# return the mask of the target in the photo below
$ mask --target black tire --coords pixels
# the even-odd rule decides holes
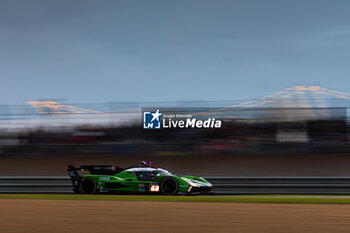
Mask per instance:
[[[94,194],[98,192],[98,186],[95,180],[91,178],[84,178],[81,183],[80,188],[81,193],[86,194]]]
[[[177,195],[179,190],[179,187],[178,182],[175,178],[171,177],[167,177],[163,179],[160,184],[161,193],[164,195]]]

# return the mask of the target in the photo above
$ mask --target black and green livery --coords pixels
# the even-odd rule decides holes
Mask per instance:
[[[72,165],[68,165],[67,170],[68,174],[71,178],[73,185],[73,189],[75,193],[91,194],[108,192],[127,193],[137,193],[142,194],[151,193],[167,195],[188,194],[197,194],[210,192],[213,186],[207,181],[204,178],[195,176],[178,176],[171,173],[165,169],[147,166],[145,162],[141,164],[124,169],[116,166],[102,165],[81,166],[77,168]],[[87,171],[91,174],[78,174]]]

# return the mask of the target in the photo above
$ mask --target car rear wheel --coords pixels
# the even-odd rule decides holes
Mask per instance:
[[[178,194],[179,187],[178,182],[175,178],[171,177],[167,177],[163,179],[160,185],[161,191],[162,194],[167,195],[174,195]]]
[[[80,190],[83,194],[93,194],[97,192],[98,191],[97,184],[95,180],[91,178],[84,178],[81,183]]]

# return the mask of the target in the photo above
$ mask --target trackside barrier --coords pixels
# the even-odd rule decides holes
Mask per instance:
[[[233,194],[350,194],[350,177],[204,177],[214,185],[213,192],[218,195]],[[39,176],[23,176],[19,177],[13,176],[11,177],[0,177],[0,193],[43,193],[68,194],[72,193],[72,185],[69,176],[53,176],[49,177]]]

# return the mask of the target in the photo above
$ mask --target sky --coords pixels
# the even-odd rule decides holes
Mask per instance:
[[[70,0],[0,0],[0,104],[21,104],[29,100],[52,99],[61,99],[71,103],[90,103],[136,101],[235,100],[243,100],[262,97],[282,89],[295,85],[318,85],[328,88],[350,93],[350,15],[350,1],[295,0],[291,1],[269,0],[210,0],[116,0],[112,1]]]

